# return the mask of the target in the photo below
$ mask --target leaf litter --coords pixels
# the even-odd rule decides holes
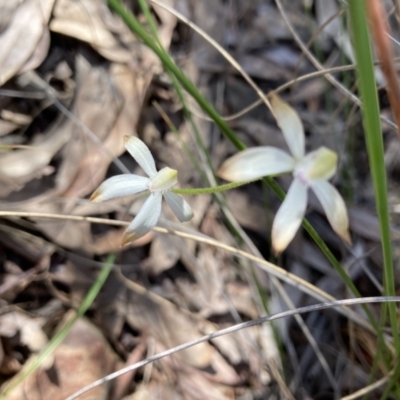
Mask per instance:
[[[159,170],[167,165],[178,170],[180,187],[205,187],[203,176],[207,169],[189,123],[185,120],[170,81],[157,58],[139,42],[119,18],[111,13],[102,1],[30,0],[8,2],[0,7],[0,145],[28,145],[32,148],[0,150],[0,210],[56,213],[130,220],[140,207],[141,198],[130,197],[98,205],[88,203],[88,197],[105,178],[126,172],[141,173],[137,165],[124,153],[123,136],[135,134],[150,147]],[[115,269],[85,318],[79,320],[49,361],[21,384],[9,398],[19,399],[27,390],[34,399],[40,386],[42,398],[61,399],[128,362],[148,356],[238,322],[265,314],[250,265],[223,251],[185,239],[153,232],[127,248],[118,249],[124,229],[74,221],[11,217],[0,220],[0,240],[2,263],[0,270],[0,378],[3,385],[15,380],[68,317],[70,309],[78,306],[94,280],[106,253],[118,251]],[[100,399],[170,398],[179,399],[283,398],[305,392],[310,398],[324,392],[330,398],[352,392],[368,384],[368,369],[377,339],[358,328],[352,329],[333,311],[306,316],[304,322],[314,335],[338,383],[333,389],[305,336],[293,320],[282,320],[278,325],[253,327],[239,334],[216,339],[160,361],[131,375],[129,380],[105,384],[90,395]],[[357,109],[352,120],[342,111],[343,96],[319,77],[295,85],[282,97],[297,109],[305,127],[307,151],[324,145],[339,152],[341,160],[334,182],[347,197],[354,248],[345,247],[332,232],[316,199],[311,197],[306,216],[337,255],[365,296],[378,293],[382,261],[379,245],[379,232]],[[265,0],[242,2],[172,0],[165,3],[182,13],[224,46],[266,93],[297,76],[314,71],[297,46],[275,5]],[[223,115],[236,114],[257,99],[253,91],[216,50],[160,6],[152,9],[157,20],[160,39],[182,68]],[[271,257],[270,226],[280,202],[257,183],[226,193],[226,206],[267,261]],[[278,262],[288,270],[338,298],[347,297],[347,291],[315,244],[301,230]],[[259,107],[230,122],[238,136],[247,146],[267,145],[287,150],[282,136],[267,109]],[[196,215],[187,228],[237,247],[238,243],[226,224],[218,200],[208,195],[187,198]],[[338,9],[321,7],[322,1],[306,11],[288,0],[284,2],[290,21],[305,44],[317,29]],[[208,121],[194,118],[215,170],[236,151]],[[352,55],[346,31],[340,37],[329,25],[314,38],[329,66],[341,65],[340,52]],[[388,147],[387,158],[393,215],[393,240],[398,240],[398,197],[395,133],[386,127]],[[259,283],[272,313],[286,307],[264,273]],[[296,308],[316,301],[285,284],[286,291]],[[156,101],[177,127],[180,137],[175,137],[151,102]],[[165,206],[159,225],[177,229],[172,214]],[[182,143],[191,151],[203,171],[196,169]],[[350,129],[354,138],[349,151],[343,144],[348,142]],[[278,352],[277,336],[287,353]],[[290,182],[282,178],[278,180],[286,190]]]

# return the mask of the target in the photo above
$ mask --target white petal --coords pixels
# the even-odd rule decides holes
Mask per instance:
[[[180,222],[185,222],[189,221],[194,217],[193,212],[189,204],[180,196],[175,193],[169,191],[164,194],[164,197],[169,206],[172,210]]]
[[[127,174],[121,175],[114,176],[110,178],[103,182],[95,192],[91,196],[90,200],[96,202],[100,202],[137,193],[148,190],[151,182],[149,178],[135,175],[131,174]]]
[[[284,201],[277,213],[272,226],[272,243],[275,253],[278,254],[284,250],[293,238],[301,224],[305,213],[307,202],[307,187],[299,181],[296,178],[291,185]]]
[[[312,185],[311,187],[319,200],[334,231],[348,243],[351,244],[351,239],[349,231],[349,223],[347,211],[344,200],[343,199],[335,187],[328,182],[324,181],[320,181]]]
[[[278,174],[292,171],[295,165],[295,161],[290,155],[283,151],[274,147],[257,147],[245,150],[238,153],[224,162],[217,173],[218,176],[228,181],[244,181],[256,179],[265,176]]]
[[[161,193],[152,193],[149,197],[144,204],[136,216],[128,227],[123,236],[121,246],[128,244],[141,237],[148,233],[157,223],[161,213],[161,209],[162,197]]]
[[[138,138],[134,136],[124,136],[125,144],[126,149],[136,161],[139,165],[150,178],[153,178],[157,173],[154,159],[150,151],[144,142]]]
[[[291,106],[276,95],[271,95],[271,105],[276,117],[277,123],[284,135],[285,139],[292,154],[298,161],[303,158],[305,151],[305,138],[303,125],[298,114]]]
[[[177,171],[168,167],[161,169],[153,178],[150,186],[150,190],[153,191],[163,191],[167,189],[169,189],[177,183]]]
[[[338,158],[337,153],[325,147],[321,147],[318,149],[309,153],[297,164],[293,175],[307,185],[309,185],[321,180],[327,180],[333,177],[336,172]]]

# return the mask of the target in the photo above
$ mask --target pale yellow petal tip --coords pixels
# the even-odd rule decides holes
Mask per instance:
[[[272,241],[272,247],[274,256],[277,257],[286,249],[290,242],[287,241],[286,238],[276,239],[273,238]]]
[[[229,180],[227,179],[226,178],[226,168],[224,163],[217,171],[216,174],[219,178],[226,180]]]
[[[130,139],[134,137],[135,136],[129,135],[125,135],[124,138],[124,144],[126,144]]]
[[[132,145],[135,141],[137,144],[138,140],[140,142],[142,142],[138,137],[131,135],[125,135],[124,138],[124,145],[126,149],[130,142],[131,142]]]
[[[89,200],[92,202],[96,203],[101,202],[100,195],[101,197],[102,191],[99,187],[91,196]]]
[[[348,245],[352,245],[352,242],[350,233],[348,229],[345,229],[345,230],[341,232],[337,232],[337,233]]]
[[[274,108],[277,107],[278,107],[283,104],[287,104],[286,105],[288,104],[282,100],[276,93],[270,93],[269,96],[271,104]]]
[[[275,219],[272,229],[271,236],[272,246],[273,252],[275,256],[279,256],[287,247],[292,240],[294,235],[295,234],[297,230],[292,233],[289,233],[289,231],[283,231],[276,226],[276,221]]]
[[[298,116],[297,111],[281,98],[281,97],[274,93],[272,93],[269,95],[272,108],[274,112],[279,112],[282,118],[285,114],[288,118],[293,117],[293,112],[296,117],[300,119]]]
[[[272,250],[273,248],[273,253],[275,257],[279,257],[282,252],[286,249],[286,247],[284,248],[278,248],[274,246],[274,245],[273,243]]]
[[[129,244],[135,241],[138,237],[137,233],[135,232],[125,232],[122,238],[121,245],[120,243],[120,248],[124,247]]]
[[[234,161],[237,157],[235,155],[224,162],[220,167],[216,173],[217,176],[222,179],[229,182],[233,182],[236,180],[234,174],[235,176],[235,168],[231,168],[234,167]]]

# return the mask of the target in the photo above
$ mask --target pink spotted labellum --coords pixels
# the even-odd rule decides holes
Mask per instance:
[[[294,178],[286,197],[277,213],[272,226],[272,246],[276,254],[281,253],[291,241],[301,224],[306,211],[308,187],[312,189],[319,200],[333,229],[341,238],[350,243],[349,225],[346,207],[343,199],[335,187],[327,181],[336,173],[338,156],[335,152],[325,147],[320,148],[305,155],[305,138],[303,126],[296,111],[275,94],[271,98],[271,103],[278,125],[281,129],[291,154],[277,148],[269,146],[263,146],[244,150],[225,161],[216,174],[227,181],[239,181],[254,180],[262,177],[292,172]]]
[[[139,138],[132,136],[125,136],[125,148],[149,177],[145,177],[132,174],[127,174],[114,176],[104,181],[92,195],[90,200],[94,202],[100,202],[138,193],[148,191],[150,195],[123,235],[121,247],[147,234],[157,223],[161,213],[162,198],[164,197],[166,201],[180,222],[187,222],[193,218],[193,213],[191,208],[187,202],[180,196],[172,192],[171,189],[177,182],[177,171],[168,167],[163,168],[159,171],[156,170],[154,158],[146,145]]]

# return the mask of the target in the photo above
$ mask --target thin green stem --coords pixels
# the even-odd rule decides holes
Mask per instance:
[[[194,188],[176,189],[172,189],[173,192],[177,194],[196,195],[206,194],[210,194],[222,192],[229,190],[257,181],[258,179],[254,180],[248,181],[241,181],[233,182],[226,184],[214,187],[202,188]]]

